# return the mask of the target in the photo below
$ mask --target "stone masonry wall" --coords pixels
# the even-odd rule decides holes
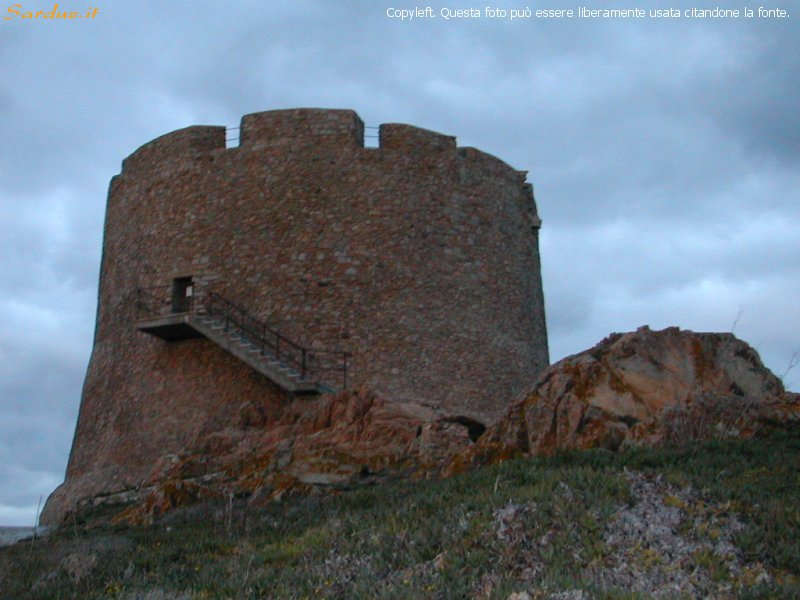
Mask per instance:
[[[351,351],[350,385],[366,384],[392,400],[420,402],[451,416],[492,423],[514,396],[549,364],[538,252],[538,217],[530,184],[525,183],[525,174],[474,148],[458,148],[454,138],[407,125],[382,124],[378,149],[363,146],[363,124],[354,111],[301,109],[249,114],[242,119],[239,147],[226,148],[224,127],[194,126],[159,137],[124,159],[122,172],[112,179],[108,199],[96,335],[65,485],[76,496],[88,496],[136,485],[159,457],[189,445],[194,438],[225,427],[245,405],[256,405],[277,416],[291,403],[308,401],[288,396],[263,377],[204,338],[168,343],[136,330],[136,288],[169,285],[175,278],[193,276],[199,293],[212,288],[240,303],[291,338],[311,347]]]

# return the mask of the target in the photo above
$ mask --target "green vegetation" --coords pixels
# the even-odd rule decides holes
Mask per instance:
[[[339,495],[294,498],[265,507],[203,505],[169,513],[159,524],[148,527],[101,526],[90,529],[64,527],[51,537],[0,549],[0,598],[506,598],[514,592],[526,591],[534,598],[565,590],[585,590],[591,598],[647,598],[606,575],[623,560],[632,561],[629,571],[654,582],[678,572],[705,594],[750,598],[800,597],[800,433],[780,433],[754,440],[715,441],[684,448],[642,449],[615,454],[599,451],[561,453],[555,457],[511,461],[447,480],[380,486]],[[690,543],[686,560],[673,564],[659,545],[628,541],[617,548],[607,526],[638,503],[630,473],[642,474],[647,489],[663,489],[663,509],[680,516],[679,536]],[[729,538],[737,559],[714,550],[715,542]]]

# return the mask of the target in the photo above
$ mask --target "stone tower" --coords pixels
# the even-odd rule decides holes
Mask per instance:
[[[63,508],[83,499],[133,486],[160,456],[186,446],[196,437],[222,428],[244,402],[269,411],[349,386],[367,385],[390,400],[420,402],[455,418],[487,424],[549,364],[538,246],[539,219],[527,174],[477,149],[456,147],[455,138],[407,125],[386,123],[379,128],[379,148],[364,147],[364,123],[350,110],[296,109],[250,114],[241,120],[239,147],[226,147],[224,126],[193,126],[161,136],[131,154],[111,182],[107,207],[96,332],[65,482],[54,495]],[[64,509],[50,508],[47,520],[57,520]]]

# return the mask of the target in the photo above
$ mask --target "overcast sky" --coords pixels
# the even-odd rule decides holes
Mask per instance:
[[[32,525],[38,501],[63,480],[92,340],[107,185],[123,158],[154,137],[192,124],[237,125],[242,114],[288,107],[353,108],[368,125],[401,121],[457,136],[459,145],[478,147],[530,173],[543,223],[541,245],[551,360],[583,350],[611,332],[672,325],[702,331],[730,331],[752,344],[775,374],[783,375],[800,343],[800,57],[799,0],[779,0],[768,5],[789,10],[789,19],[673,19],[669,20],[531,19],[443,19],[440,8],[577,8],[577,4],[555,0],[536,2],[431,2],[436,19],[405,21],[387,17],[387,8],[411,8],[418,4],[390,0],[182,1],[60,0],[59,7],[82,12],[99,7],[96,18],[71,21],[21,20],[7,10],[19,1],[23,11],[52,10],[53,1],[9,0],[1,5],[0,44],[0,495],[0,525]],[[590,7],[714,7],[715,3],[641,0],[629,3],[585,0]],[[784,376],[789,388],[800,389],[800,366]],[[743,9],[735,0],[721,5]]]

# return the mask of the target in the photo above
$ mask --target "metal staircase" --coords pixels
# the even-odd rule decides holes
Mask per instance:
[[[248,313],[243,307],[213,291],[206,291],[202,296],[188,295],[176,298],[174,285],[151,288],[139,288],[136,295],[137,329],[169,342],[202,337],[206,338],[268,378],[283,390],[297,395],[330,393],[347,387],[347,366],[348,354],[344,352],[314,350],[303,347]]]

